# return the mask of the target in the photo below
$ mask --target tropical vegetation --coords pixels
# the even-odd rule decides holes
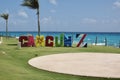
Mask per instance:
[[[8,36],[8,22],[9,14],[8,13],[4,13],[0,15],[2,18],[6,20],[6,39]]]
[[[32,9],[36,9],[37,10],[37,14],[38,20],[37,19],[38,25],[38,36],[40,36],[40,18],[39,14],[40,16],[39,5],[39,1],[37,0],[24,0],[22,4],[20,5],[28,7]]]

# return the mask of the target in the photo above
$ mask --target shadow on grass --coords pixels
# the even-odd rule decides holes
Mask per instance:
[[[17,46],[17,44],[6,44],[9,46]]]

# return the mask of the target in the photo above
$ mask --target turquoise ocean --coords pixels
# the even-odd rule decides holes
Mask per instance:
[[[49,36],[54,36],[52,37],[58,36],[59,38],[60,34],[64,33],[65,36],[71,36],[73,39],[73,43],[76,44],[79,42],[80,38],[76,38],[76,34],[87,34],[86,39],[85,37],[84,42],[86,42],[90,45],[94,44],[96,40],[96,36],[97,38],[97,43],[101,44],[105,43],[105,40],[107,40],[107,46],[119,47],[120,45],[120,32],[41,32],[41,36],[42,35],[46,36],[44,37]],[[34,36],[34,39],[36,37],[37,33],[38,32],[26,31],[19,31],[15,32],[15,31],[12,32],[13,31],[9,32],[9,36],[14,37],[18,37],[24,35],[25,35],[25,36],[30,34]],[[1,31],[0,34],[0,36],[5,36],[6,34],[6,33]]]

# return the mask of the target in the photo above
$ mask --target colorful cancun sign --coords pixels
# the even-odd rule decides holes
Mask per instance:
[[[43,46],[50,47],[54,47],[52,46],[59,47],[71,47],[73,43],[73,39],[72,36],[65,36],[64,34],[60,34],[60,37],[56,36],[55,37],[51,36],[45,36],[47,37],[41,36],[36,36],[36,38],[34,42],[34,37],[32,36],[20,36],[19,38],[19,42],[21,42],[21,47],[28,47],[32,46],[41,47],[39,46],[45,47]],[[86,34],[76,34],[76,38],[80,38],[79,42],[77,43],[76,47],[80,47],[86,36]]]

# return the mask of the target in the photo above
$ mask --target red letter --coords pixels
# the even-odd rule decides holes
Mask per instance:
[[[34,41],[34,37],[32,36],[28,36],[28,44],[29,48],[30,46],[34,47],[35,45]]]
[[[21,47],[27,47],[28,39],[28,37],[26,36],[20,36],[19,38],[19,42],[21,42]]]
[[[46,46],[50,47],[54,47],[53,46],[54,37],[52,36],[47,36],[46,39]]]

